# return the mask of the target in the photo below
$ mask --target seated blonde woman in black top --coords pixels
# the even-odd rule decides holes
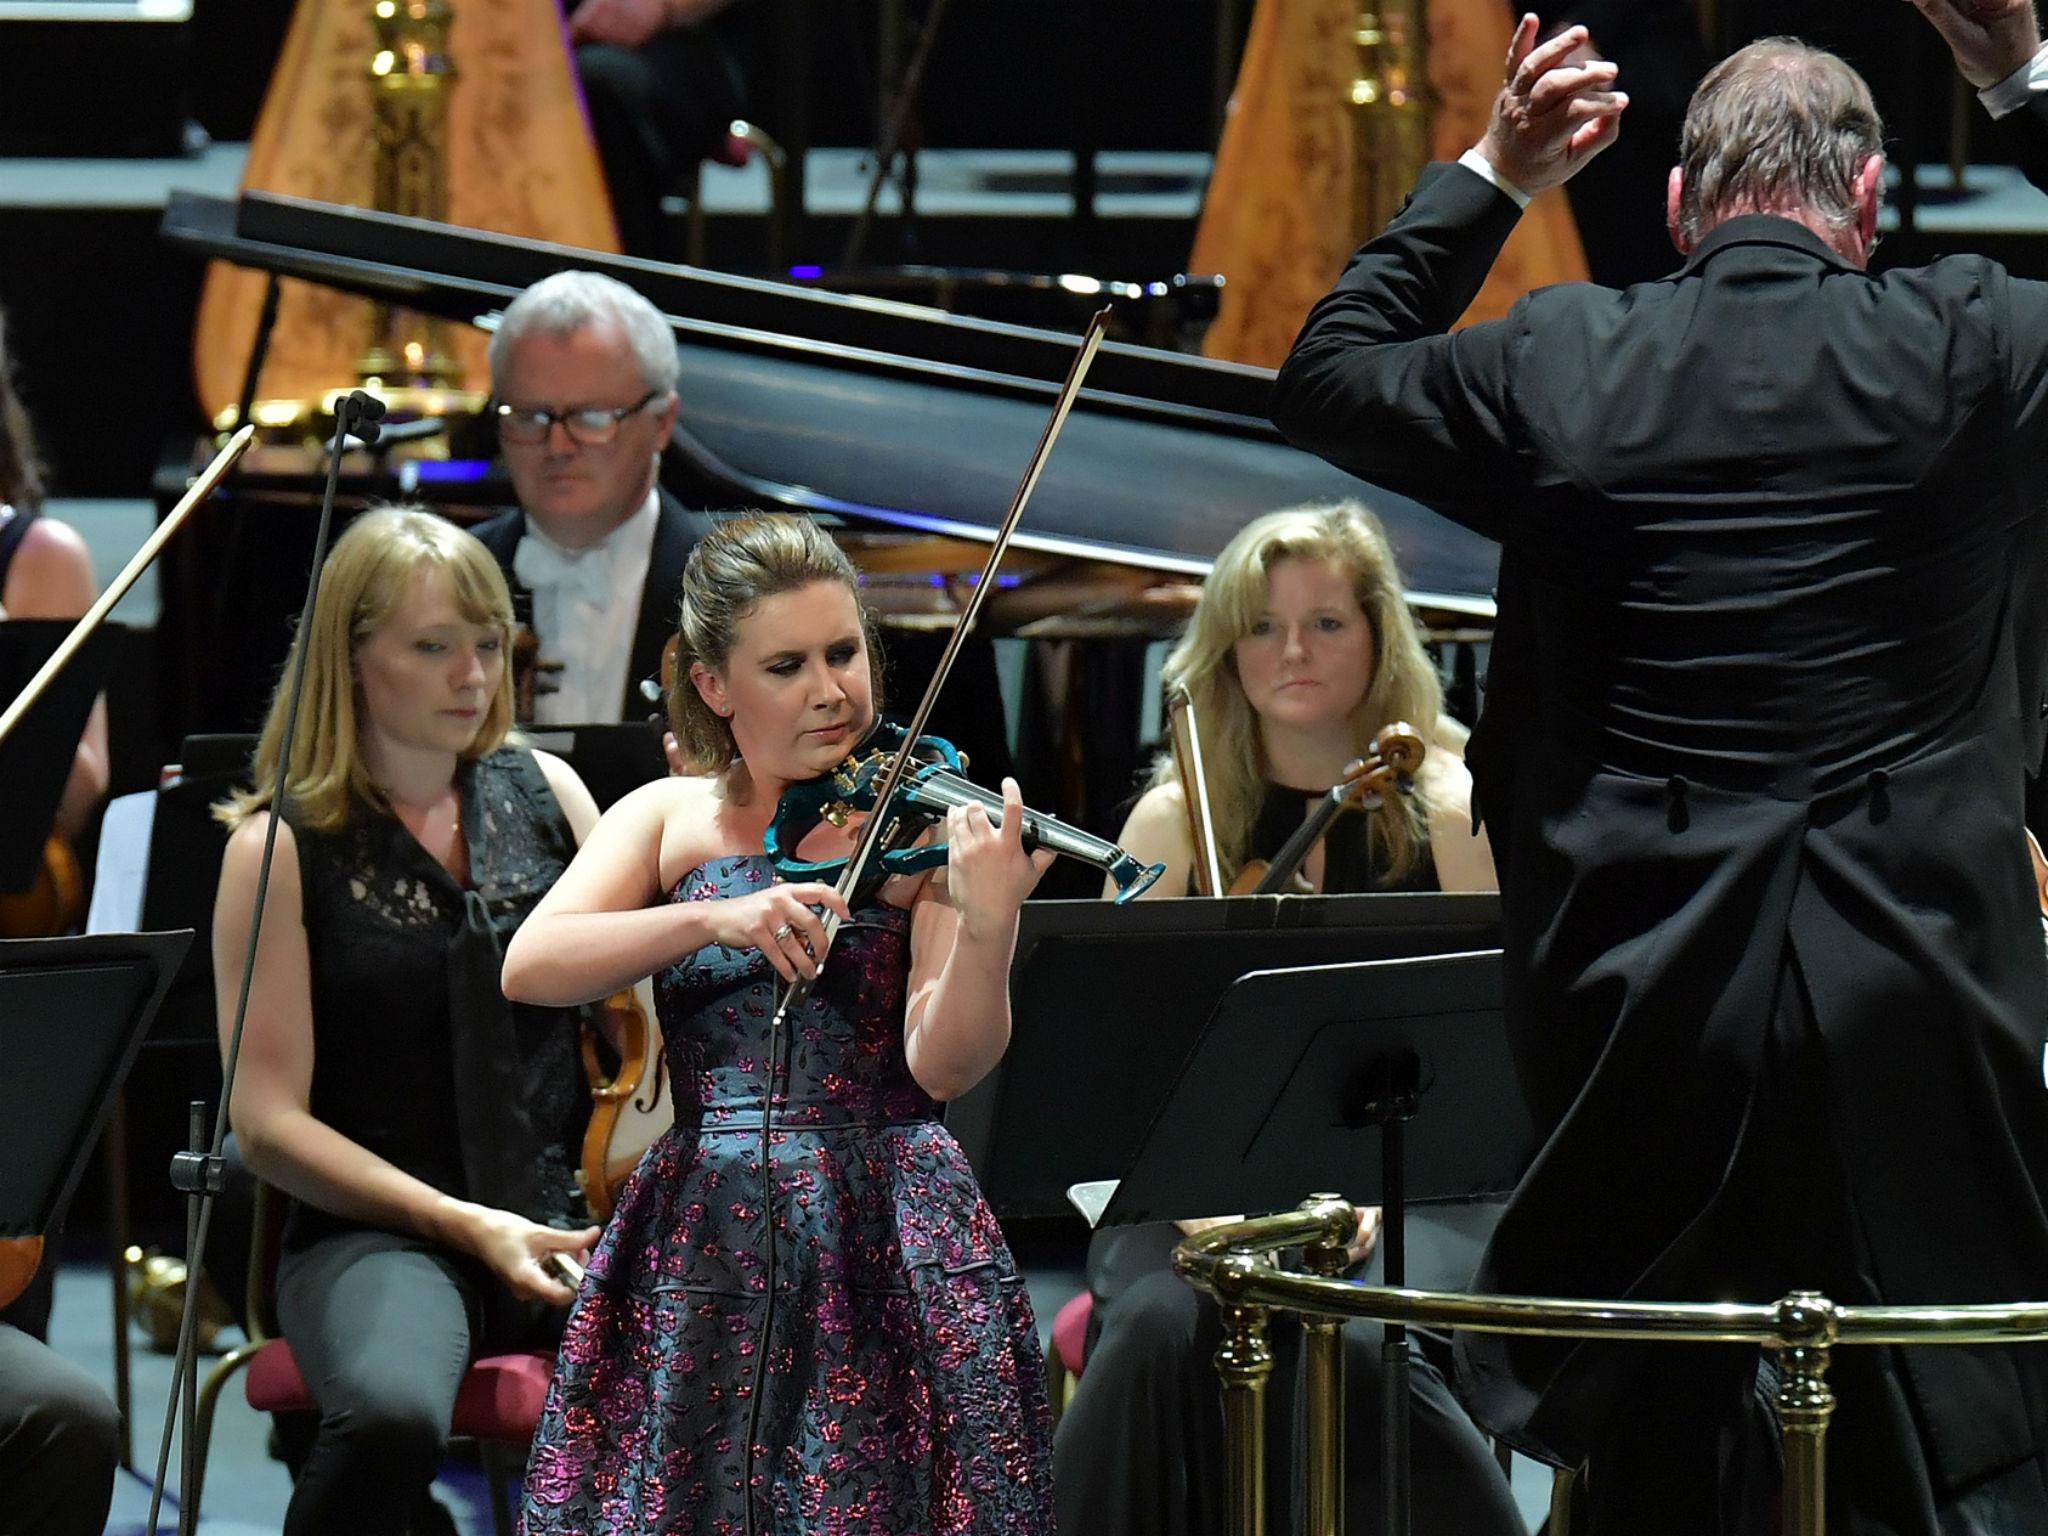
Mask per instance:
[[[1313,889],[1326,893],[1495,889],[1491,849],[1472,829],[1462,727],[1442,714],[1441,689],[1407,606],[1399,573],[1378,520],[1356,503],[1278,511],[1251,522],[1218,556],[1189,629],[1163,668],[1167,688],[1186,687],[1196,708],[1219,861],[1225,887],[1250,858],[1270,859],[1385,724],[1408,721],[1428,744],[1413,797],[1388,796],[1380,811],[1342,814],[1301,866]],[[1090,1245],[1087,1276],[1095,1301],[1084,1374],[1056,1430],[1054,1476],[1059,1536],[1114,1530],[1132,1536],[1193,1536],[1226,1528],[1224,1433],[1214,1355],[1222,1336],[1215,1306],[1170,1272],[1169,1255],[1181,1232],[1163,1223],[1098,1231]],[[1415,1536],[1525,1536],[1521,1519],[1490,1447],[1454,1399],[1426,1343],[1412,1369]],[[1381,1330],[1355,1323],[1347,1327],[1347,1520],[1352,1531],[1377,1531],[1381,1508],[1378,1437]],[[1135,857],[1168,865],[1148,896],[1190,893],[1194,853],[1180,771],[1167,753],[1118,838]],[[1292,1436],[1298,1333],[1277,1318],[1267,1443],[1269,1524],[1291,1530],[1297,1498]],[[1407,1225],[1411,1283],[1468,1279],[1488,1218],[1438,1226],[1412,1215]],[[1378,1223],[1369,1216],[1352,1251],[1362,1270],[1372,1256]]]
[[[478,1349],[549,1342],[547,1307],[567,1304],[571,1293],[540,1264],[549,1252],[579,1253],[595,1240],[571,1171],[589,1108],[574,1011],[509,1004],[499,987],[502,948],[565,866],[598,813],[582,783],[559,759],[505,744],[513,706],[506,657],[511,601],[497,562],[469,535],[423,510],[368,512],[335,543],[304,644],[311,652],[265,907],[231,1116],[244,1161],[295,1200],[277,1280],[278,1318],[322,1413],[320,1427],[287,1509],[286,1535],[403,1536],[423,1513],[451,1424],[456,1386]],[[282,685],[257,747],[254,790],[219,807],[232,829],[218,891],[213,939],[223,1035],[231,1023],[250,930],[286,703]]]

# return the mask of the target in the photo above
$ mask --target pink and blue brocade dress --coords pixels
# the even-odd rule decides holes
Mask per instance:
[[[762,1101],[777,977],[759,951],[708,947],[657,975],[655,992],[677,1107],[676,1126],[651,1148],[623,1190],[567,1325],[529,1466],[521,1528],[525,1536],[753,1536],[1014,1536],[1051,1532],[1050,1419],[1038,1333],[1023,1281],[963,1155],[908,1069],[902,1040],[911,925],[907,912],[875,904],[843,925],[816,991],[789,1024],[769,1141],[774,1195],[764,1204]],[[675,901],[744,896],[773,880],[764,854],[720,857],[683,877]]]

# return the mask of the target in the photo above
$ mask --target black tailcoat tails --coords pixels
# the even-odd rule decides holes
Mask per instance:
[[[665,489],[657,488],[658,520],[638,614],[620,719],[635,720],[650,711],[638,688],[643,680],[658,677],[663,646],[675,629],[679,613],[681,579],[690,550],[709,531],[713,521],[705,514],[688,509]],[[515,507],[471,529],[498,561],[515,594],[521,589],[513,568],[517,546],[526,533],[526,512]]]
[[[2021,833],[2022,769],[2039,758],[2043,715],[2036,547],[2048,464],[2048,289],[1972,257],[1871,277],[1794,222],[1760,215],[1728,220],[1672,278],[1619,292],[1576,283],[1530,294],[1502,321],[1448,334],[1518,216],[1514,203],[1469,169],[1440,165],[1313,312],[1277,383],[1275,420],[1292,440],[1355,473],[1417,498],[1502,543],[1500,613],[1486,707],[1470,746],[1476,800],[1502,865],[1511,1039],[1546,1143],[1501,1223],[1478,1280],[1485,1289],[1566,1296],[1769,1300],[1798,1284],[1850,1301],[1994,1302],[2048,1295],[2048,1097],[2042,1084],[2048,977]],[[2048,1350],[1839,1351],[1844,1408],[1831,1455],[1849,1530],[2048,1529],[2040,1461],[2048,1410]],[[1602,1465],[1634,1392],[1681,1374],[1681,1355],[1470,1337],[1461,1342],[1463,1381],[1483,1421],[1565,1465],[1593,1455],[1593,1489],[1650,1471]],[[2038,1512],[2039,1524],[1952,1522],[1958,1497]],[[1667,1507],[1660,1532],[1728,1528]],[[1908,1492],[1872,1458],[1920,1462]],[[1843,1369],[1881,1373],[1859,1406]],[[1803,1168],[1798,1190],[1754,1168]],[[1890,1448],[1857,1449],[1879,1418]]]

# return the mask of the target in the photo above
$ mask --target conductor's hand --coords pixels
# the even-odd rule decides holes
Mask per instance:
[[[2002,81],[2027,63],[2042,44],[2032,0],[1910,0],[1949,44],[1958,70],[1971,85],[1981,90]]]
[[[490,1268],[518,1298],[565,1306],[575,1299],[573,1290],[557,1278],[541,1263],[544,1254],[563,1251],[585,1264],[601,1230],[596,1227],[567,1231],[540,1225],[511,1212],[478,1206],[470,1207],[464,1237],[468,1251]]]
[[[818,958],[826,953],[825,921],[813,908],[824,907],[844,919],[849,915],[847,904],[834,886],[814,882],[779,885],[745,896],[716,901],[710,913],[713,941],[732,949],[759,948],[784,981],[794,982],[798,977],[813,978],[818,974]]]
[[[585,0],[570,19],[571,40],[575,43],[607,43],[626,48],[638,48],[670,24],[669,6],[662,0]]]
[[[1527,13],[1516,26],[1506,63],[1505,83],[1495,103],[1490,124],[1476,149],[1503,178],[1531,196],[1568,181],[1583,165],[1615,141],[1628,98],[1613,87],[1619,71],[1613,62],[1587,56],[1591,39],[1585,26],[1571,26],[1541,45],[1537,44],[1538,17]]]
[[[1051,863],[1055,855],[1045,848],[1026,853],[1022,843],[1023,804],[1015,778],[1005,778],[1002,785],[1003,809],[1001,825],[994,825],[980,806],[956,807],[948,812],[946,832],[948,847],[947,888],[966,936],[977,943],[1004,940],[1013,930],[1018,909]]]

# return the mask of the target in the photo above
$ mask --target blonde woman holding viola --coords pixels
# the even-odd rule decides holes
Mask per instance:
[[[1411,796],[1388,795],[1377,812],[1341,815],[1304,860],[1301,872],[1315,892],[1496,890],[1493,858],[1483,832],[1475,835],[1469,809],[1471,781],[1460,756],[1466,728],[1443,714],[1441,686],[1410,612],[1396,562],[1379,521],[1357,502],[1276,511],[1249,523],[1218,555],[1186,634],[1165,662],[1165,687],[1187,690],[1199,728],[1216,849],[1226,889],[1249,860],[1270,859],[1385,726],[1404,721],[1418,729],[1427,748]],[[1118,840],[1140,862],[1163,861],[1167,870],[1148,896],[1190,894],[1195,854],[1181,766],[1163,753]]]
[[[1400,575],[1378,520],[1356,502],[1277,511],[1250,522],[1218,556],[1186,635],[1166,661],[1165,684],[1189,690],[1199,722],[1219,862],[1225,888],[1251,859],[1271,859],[1386,724],[1408,721],[1427,743],[1412,797],[1389,793],[1378,811],[1341,813],[1301,864],[1312,890],[1331,893],[1494,889],[1490,849],[1472,829],[1462,727],[1442,714],[1441,688],[1407,607]],[[1226,1528],[1224,1431],[1212,1360],[1223,1338],[1215,1307],[1170,1271],[1179,1228],[1163,1223],[1099,1231],[1091,1242],[1086,1273],[1094,1301],[1084,1373],[1060,1422],[1054,1449],[1059,1535],[1190,1536]],[[1452,1396],[1432,1341],[1424,1340],[1411,1369],[1415,1536],[1523,1536],[1525,1528],[1491,1449]],[[1377,1441],[1381,1330],[1354,1323],[1344,1331],[1348,1381],[1346,1511],[1351,1530],[1376,1530],[1381,1506]],[[1168,865],[1149,895],[1189,895],[1195,853],[1179,767],[1166,753],[1118,839],[1135,858]],[[1290,1530],[1297,1495],[1291,1439],[1298,1333],[1277,1322],[1267,1450],[1271,1528]],[[1410,1277],[1468,1278],[1490,1212],[1446,1221],[1409,1218]],[[1352,1250],[1362,1272],[1378,1235],[1373,1211]]]

